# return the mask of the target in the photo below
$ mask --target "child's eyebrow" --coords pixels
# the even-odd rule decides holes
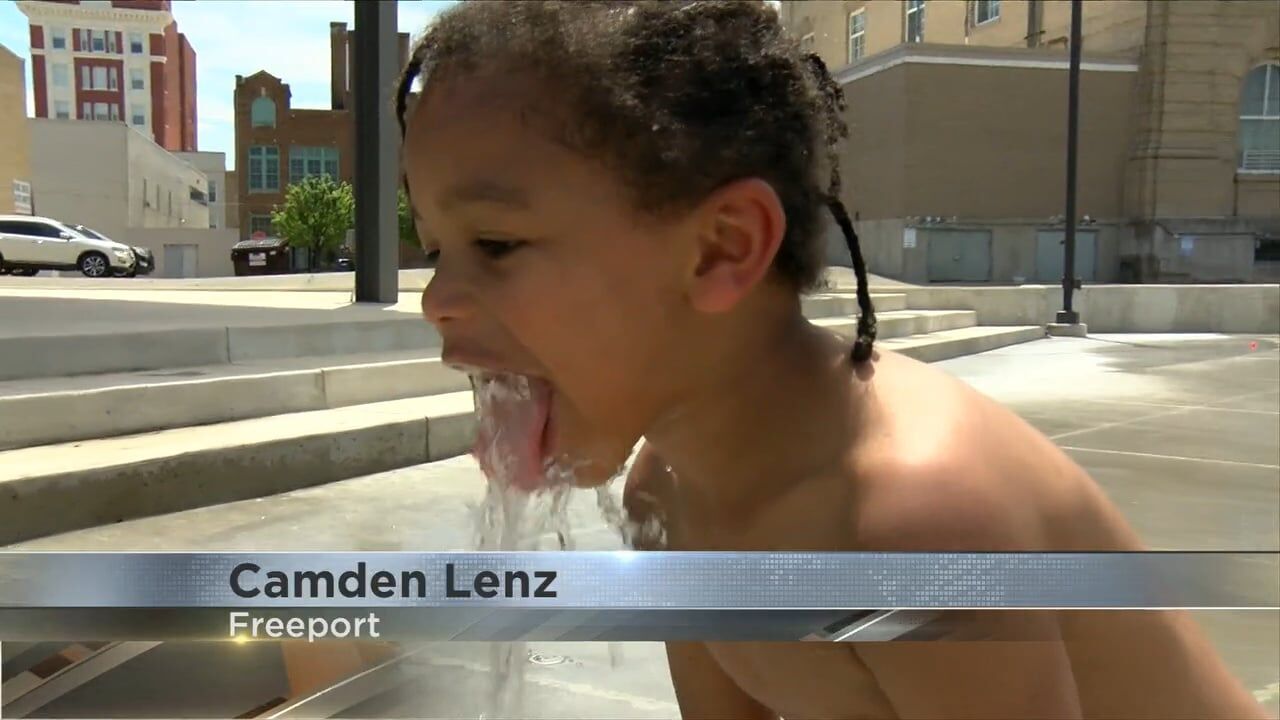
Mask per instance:
[[[527,193],[521,188],[488,179],[477,179],[455,185],[444,190],[440,197],[440,206],[447,207],[468,203],[489,203],[506,205],[518,208],[527,208],[529,204]]]

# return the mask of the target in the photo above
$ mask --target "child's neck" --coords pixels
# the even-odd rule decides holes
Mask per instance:
[[[803,478],[831,468],[846,458],[855,420],[855,381],[847,347],[826,331],[809,324],[796,305],[795,310],[756,325],[745,346],[736,348],[732,356],[697,383],[697,391],[688,394],[679,405],[670,408],[646,436],[682,483],[688,483],[718,512],[735,515],[750,511]]]

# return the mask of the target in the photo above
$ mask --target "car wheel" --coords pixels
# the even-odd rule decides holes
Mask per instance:
[[[100,253],[90,252],[82,256],[78,262],[78,266],[80,270],[85,276],[95,278],[103,277],[109,274],[109,266],[107,258]]]

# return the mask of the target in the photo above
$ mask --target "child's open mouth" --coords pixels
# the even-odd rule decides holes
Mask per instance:
[[[554,392],[550,383],[539,378],[506,373],[481,372],[473,374],[478,430],[473,452],[490,481],[514,486],[525,491],[534,491],[548,484],[552,453],[553,430],[552,403]]]

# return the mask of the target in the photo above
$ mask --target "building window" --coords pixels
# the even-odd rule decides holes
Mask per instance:
[[[208,202],[213,203],[217,201],[217,183],[213,180],[209,180],[208,185],[208,194],[207,196]]]
[[[89,30],[85,29],[78,30],[79,40],[79,47],[80,51],[87,52],[91,49],[91,34]]]
[[[105,31],[107,53],[119,53],[120,49],[118,45],[116,32],[112,31]]]
[[[145,113],[139,110],[135,110],[132,115],[132,125],[139,127],[145,127],[146,123]]]
[[[119,105],[116,103],[111,103],[109,106],[109,119],[112,121],[119,121],[120,119]]]
[[[265,96],[261,96],[253,100],[251,107],[251,127],[275,127],[276,123],[276,106],[273,100]]]
[[[80,119],[85,119],[87,120],[92,119],[92,103],[84,102],[82,105]]]
[[[102,31],[93,31],[91,35],[91,47],[93,52],[105,52],[106,48],[105,42],[106,44],[105,33]]]
[[[107,103],[93,103],[93,120],[109,120],[109,111]]]
[[[279,152],[277,146],[250,146],[249,151],[249,177],[248,186],[250,192],[275,192],[279,190]]]
[[[905,42],[912,43],[918,43],[923,42],[925,21],[925,0],[907,0],[905,5],[906,21],[906,31]]]
[[[81,68],[81,72],[80,87],[83,89],[92,89],[92,70],[90,67],[82,65]]]
[[[131,32],[129,35],[130,53],[132,54],[139,55],[144,53],[144,41],[141,33]]]
[[[1246,75],[1243,88],[1240,114],[1239,145],[1239,169],[1247,172],[1280,173],[1280,63],[1269,63],[1254,68]]]
[[[145,90],[145,79],[143,71],[140,69],[134,68],[130,70],[130,84],[132,89],[137,90]]]
[[[251,237],[259,232],[270,237],[272,231],[270,215],[255,214],[251,214],[249,218],[249,231]]]
[[[975,26],[999,20],[1000,16],[1000,0],[975,0],[972,4],[973,14],[972,22]]]
[[[67,41],[66,30],[63,28],[51,28],[51,45],[52,49],[66,49],[67,45]]]
[[[108,79],[107,88],[110,90],[117,90],[119,86],[118,68],[114,67],[110,67],[108,70]]]
[[[335,181],[339,180],[339,153],[336,147],[316,147],[294,146],[290,148],[289,161],[289,183],[297,182],[309,177],[327,175]]]
[[[70,82],[69,77],[69,67],[64,63],[54,63],[52,66],[52,82],[55,87],[68,87]]]
[[[107,89],[107,72],[108,68],[102,66],[92,67],[92,82],[89,87],[93,89]]]
[[[851,63],[864,57],[866,37],[865,28],[865,14],[864,9],[860,9],[849,15],[849,33],[848,62]]]
[[[56,100],[54,104],[55,108],[55,117],[58,119],[70,119],[70,102],[63,100]]]

